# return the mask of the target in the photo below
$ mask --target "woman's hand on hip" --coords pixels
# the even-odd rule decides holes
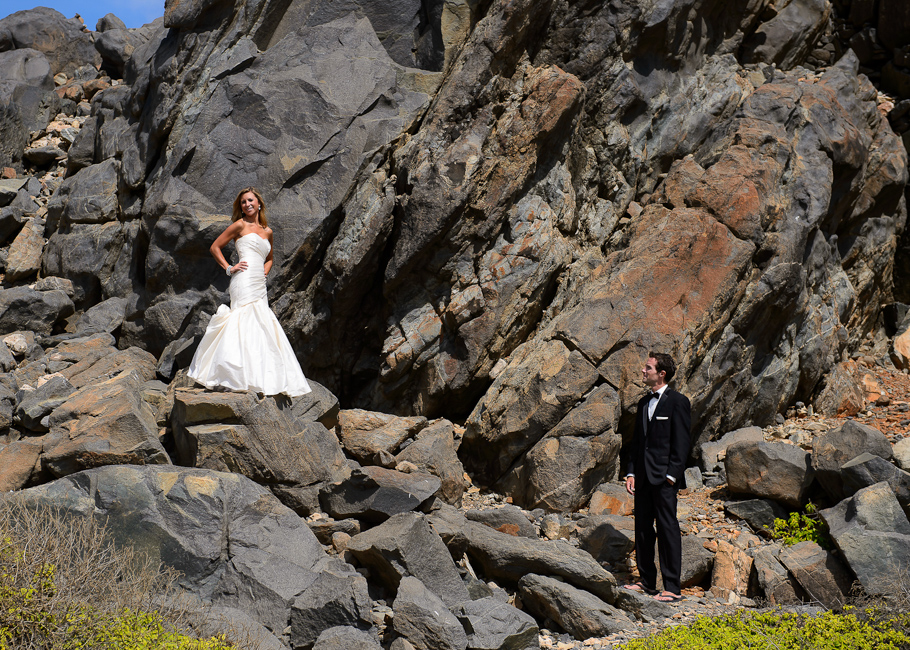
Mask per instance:
[[[245,271],[248,267],[248,263],[245,261],[241,261],[234,265],[231,269],[231,273],[232,275],[237,272]]]

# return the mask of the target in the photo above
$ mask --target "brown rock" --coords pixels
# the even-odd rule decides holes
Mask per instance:
[[[0,448],[0,493],[18,490],[28,485],[31,478],[40,472],[40,466],[39,457],[43,449],[43,437],[41,438],[23,438]]]
[[[0,171],[0,178],[5,179],[17,179],[17,173],[15,169],[11,167],[3,167]]]
[[[57,92],[59,96],[62,90],[62,97],[70,100],[78,104],[82,100],[85,95],[81,84],[74,84],[62,88],[58,88]]]
[[[134,369],[110,379],[94,382],[78,391],[49,415],[50,432],[45,438],[42,464],[58,478],[84,469],[114,464],[170,464],[170,459],[158,440],[158,429],[155,416],[141,398],[142,380]]]
[[[787,443],[739,442],[729,447],[724,461],[729,489],[732,493],[749,494],[765,498],[769,498],[795,508],[799,507],[806,501],[809,488],[814,478],[814,471],[810,465],[810,455],[799,447]]]
[[[853,378],[856,371],[856,362],[851,360],[837,364],[828,374],[824,388],[815,401],[815,409],[819,414],[830,417],[847,417],[854,416],[864,408],[864,398],[863,387]]]
[[[82,86],[83,92],[86,99],[91,100],[96,93],[111,87],[109,80],[105,78],[100,78],[98,79],[93,79],[85,82]]]
[[[753,552],[754,565],[758,585],[767,600],[774,605],[789,605],[801,602],[787,571],[778,559],[781,548],[777,545],[755,548]]]
[[[36,274],[40,270],[41,260],[41,254],[46,241],[43,236],[45,224],[42,219],[32,218],[27,221],[11,245],[6,265],[6,278],[11,281],[23,279]]]
[[[396,452],[403,441],[413,436],[427,425],[427,420],[423,417],[402,417],[358,409],[340,410],[338,417],[338,429],[341,442],[345,449],[361,462],[371,463],[375,455],[382,451],[392,454]]]
[[[718,540],[718,547],[715,555],[711,583],[711,591],[717,598],[730,602],[732,593],[741,596],[748,596],[750,580],[753,564],[753,559],[740,549],[723,540]]]
[[[458,506],[467,487],[467,482],[464,476],[464,469],[457,454],[460,439],[457,435],[453,424],[447,420],[442,419],[433,422],[417,434],[416,439],[396,456],[396,469],[403,471],[399,464],[410,463],[414,469],[433,474],[441,479],[440,497],[448,503]]]
[[[617,483],[602,483],[593,494],[588,507],[589,514],[593,516],[605,514],[628,516],[633,513],[634,497],[628,493],[623,484]]]
[[[884,390],[874,375],[867,373],[862,376],[861,384],[865,400],[868,403],[875,403],[884,396],[886,395]]]

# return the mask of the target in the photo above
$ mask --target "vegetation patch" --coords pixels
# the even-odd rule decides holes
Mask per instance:
[[[632,641],[622,646],[623,650],[733,650],[743,648],[758,650],[904,650],[910,648],[910,613],[883,616],[873,607],[861,611],[846,606],[842,612],[829,611],[819,615],[772,612],[756,613],[740,612],[715,618],[703,617],[691,625],[671,628],[653,636]]]
[[[804,541],[813,541],[826,550],[831,550],[832,544],[826,525],[819,518],[816,507],[811,503],[805,505],[805,513],[795,512],[791,513],[787,519],[775,519],[772,533],[772,537],[786,546],[791,546]]]

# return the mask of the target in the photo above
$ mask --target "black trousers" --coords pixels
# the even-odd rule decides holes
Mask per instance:
[[[658,485],[651,485],[643,472],[636,475],[634,503],[635,533],[635,545],[638,569],[643,585],[651,589],[656,589],[657,569],[654,560],[655,539],[657,543],[664,590],[677,594],[681,591],[680,579],[681,569],[681,536],[677,513],[677,487],[665,481]]]

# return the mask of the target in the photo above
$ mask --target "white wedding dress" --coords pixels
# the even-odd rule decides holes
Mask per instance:
[[[191,378],[208,388],[222,387],[238,391],[253,391],[269,395],[283,394],[294,397],[306,394],[311,390],[282,327],[268,305],[264,264],[270,250],[270,243],[255,233],[250,233],[235,240],[240,261],[247,261],[248,269],[233,273],[230,283],[231,306],[221,305],[211,320],[191,362],[188,373]]]

